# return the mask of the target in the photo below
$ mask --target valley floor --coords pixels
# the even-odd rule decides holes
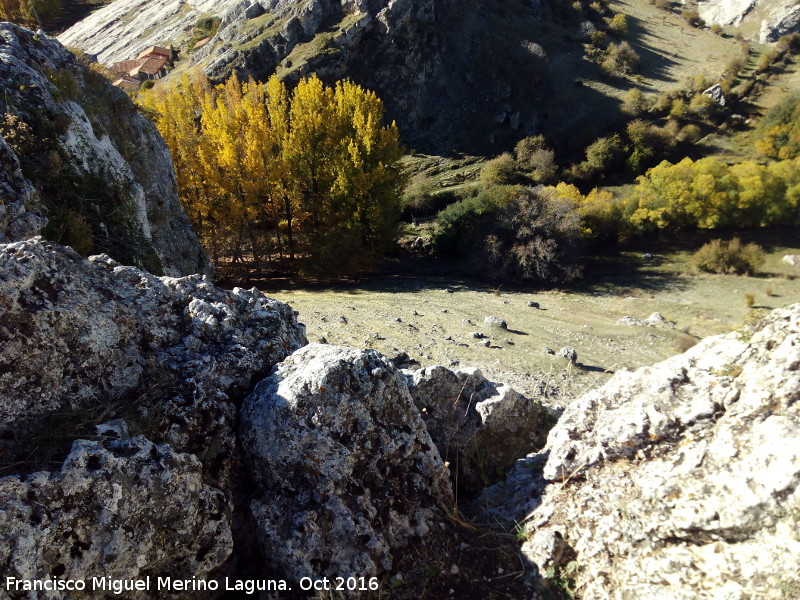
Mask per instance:
[[[761,274],[756,277],[694,273],[689,267],[690,250],[671,249],[655,252],[652,262],[642,258],[645,250],[629,251],[611,257],[596,257],[587,267],[587,277],[578,285],[568,288],[543,290],[500,287],[443,277],[380,276],[357,284],[321,288],[269,289],[266,293],[292,305],[306,325],[309,340],[359,347],[372,347],[392,358],[402,352],[423,365],[441,364],[451,367],[478,366],[490,380],[507,382],[524,394],[533,394],[545,388],[551,405],[562,406],[589,388],[602,384],[615,371],[649,365],[681,352],[701,338],[731,331],[741,326],[752,310],[771,309],[800,301],[800,270],[781,261],[784,255],[800,252],[795,232],[757,234],[768,255]],[[564,346],[573,346],[578,354],[577,364],[571,365],[565,359],[543,353],[544,346],[557,351]],[[667,322],[655,325],[630,325],[617,322],[627,316],[642,322],[657,311]],[[486,316],[498,316],[507,322],[508,330],[483,324]],[[470,335],[475,331],[486,335],[490,346]],[[528,307],[529,301],[539,303],[539,308]]]

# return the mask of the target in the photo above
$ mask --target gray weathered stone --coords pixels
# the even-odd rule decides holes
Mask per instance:
[[[551,422],[545,409],[539,401],[521,395],[508,386],[488,381],[478,369],[470,368],[453,371],[441,366],[434,366],[407,373],[410,392],[442,457],[458,469],[458,481],[460,486],[470,491],[475,491],[503,477],[507,469],[514,464],[517,458],[543,446]]]
[[[558,352],[558,356],[566,359],[572,362],[576,362],[578,357],[577,352],[572,346],[566,346],[561,348]]]
[[[447,471],[410,396],[404,378],[388,359],[371,350],[362,351],[334,346],[310,345],[289,356],[270,378],[261,381],[242,407],[240,433],[249,468],[259,488],[251,504],[253,522],[264,555],[290,577],[372,576],[391,569],[394,555],[412,539],[426,536],[443,519],[442,507],[453,503]]]
[[[34,239],[0,246],[0,394],[0,450],[28,454],[27,437],[47,415],[121,403],[124,398],[138,398],[132,408],[144,411],[158,406],[158,412],[170,416],[154,424],[160,438],[173,444],[178,451],[202,454],[212,448],[222,461],[227,460],[234,448],[235,401],[245,395],[254,381],[268,373],[270,368],[307,340],[290,307],[261,295],[257,290],[221,290],[199,275],[182,278],[159,278],[133,267],[120,266],[105,255],[83,259],[70,249]]]
[[[24,580],[45,580],[57,575],[60,579],[85,580],[90,591],[93,577],[123,580],[162,576],[184,579],[204,578],[225,562],[233,548],[230,524],[225,515],[230,509],[226,495],[204,483],[202,465],[195,456],[177,453],[167,444],[157,445],[141,437],[128,440],[107,440],[102,443],[82,440],[75,442],[62,468],[54,473],[39,472],[25,478],[7,477],[0,479],[0,570],[5,589],[8,577]],[[2,596],[60,600],[69,596],[62,591],[14,593]],[[153,598],[151,593],[126,591],[123,597],[135,599]],[[87,597],[99,597],[103,592],[97,591]]]
[[[563,548],[548,556],[543,541],[561,535],[578,565],[572,584],[577,597],[607,599],[667,597],[686,600],[724,592],[726,598],[785,598],[785,590],[799,586],[796,557],[800,555],[798,520],[800,513],[800,414],[797,409],[800,386],[800,304],[771,312],[749,337],[736,334],[708,338],[684,354],[634,372],[619,372],[604,386],[571,403],[553,430],[541,455],[547,459],[542,475],[551,482],[542,496],[533,477],[527,479],[528,492],[539,493],[541,503],[530,516],[531,537],[523,548],[541,569],[562,560]]]
[[[495,316],[488,316],[484,318],[484,324],[489,326],[498,327],[503,329],[507,329],[507,324],[505,320],[499,317]]]

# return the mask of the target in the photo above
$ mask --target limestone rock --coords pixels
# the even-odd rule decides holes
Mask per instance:
[[[800,255],[795,254],[793,255],[783,255],[782,261],[787,264],[794,267],[800,267]]]
[[[258,490],[251,504],[252,517],[263,554],[290,577],[372,576],[391,569],[394,555],[411,540],[426,536],[442,520],[442,507],[452,504],[452,493],[446,469],[412,401],[403,377],[389,360],[374,351],[313,344],[292,354],[246,398],[241,413],[241,441]]]
[[[34,236],[46,225],[47,221],[35,208],[36,203],[35,192],[29,181],[24,178],[19,168],[19,163],[17,157],[4,138],[0,135],[0,243],[4,243]]]
[[[178,200],[175,176],[168,148],[153,124],[139,113],[125,93],[111,85],[104,77],[88,68],[57,41],[9,23],[0,24],[0,118],[13,118],[16,135],[1,145],[0,193],[18,196],[13,204],[14,222],[3,226],[1,242],[16,241],[37,234],[44,221],[30,213],[35,203],[47,207],[50,220],[61,219],[68,231],[95,253],[106,252],[121,262],[174,276],[210,272],[209,262]],[[18,164],[49,165],[28,172],[16,170]],[[30,214],[19,213],[20,200]],[[74,227],[78,220],[84,227]]]
[[[39,580],[55,575],[62,579],[85,580],[90,590],[92,577],[124,579],[164,576],[185,579],[204,578],[227,559],[233,549],[231,530],[224,513],[230,510],[225,494],[204,484],[201,462],[193,455],[175,453],[168,445],[158,445],[139,437],[130,440],[76,441],[60,472],[36,473],[23,479],[8,477],[0,479],[0,570],[5,587],[8,578]],[[29,596],[57,600],[66,597],[63,592],[55,591]],[[125,598],[153,598],[148,592],[125,592]]]
[[[799,585],[796,558],[800,553],[797,523],[800,512],[800,414],[797,410],[800,384],[800,305],[771,312],[749,337],[736,334],[708,338],[684,354],[634,372],[619,372],[601,389],[588,393],[567,408],[539,456],[547,460],[542,474],[550,482],[531,517],[531,539],[523,548],[541,569],[564,559],[542,552],[546,541],[561,536],[577,564],[573,585],[577,597],[607,599],[671,597],[685,600],[722,593],[728,598],[782,598],[785,590]],[[528,478],[529,491],[537,494],[533,478]],[[565,549],[549,544],[561,556]]]
[[[760,40],[763,44],[777,41],[781,36],[800,31],[800,6],[793,0],[779,0],[761,24],[760,33]]]
[[[726,100],[722,88],[720,84],[715,84],[702,92],[703,94],[708,96],[711,98],[721,106],[725,106]]]
[[[253,290],[223,291],[199,275],[182,278],[159,278],[133,267],[120,266],[104,255],[85,260],[70,249],[35,239],[0,246],[0,393],[0,451],[27,454],[29,437],[48,415],[118,404],[156,423],[151,426],[161,440],[169,441],[178,451],[214,456],[223,474],[234,446],[235,405],[272,366],[306,342],[303,326],[298,325],[292,309]]]
[[[547,412],[540,402],[520,395],[509,386],[488,381],[478,369],[462,369],[454,371],[441,366],[432,366],[407,373],[409,390],[442,457],[458,469],[457,478],[460,486],[469,491],[475,491],[503,477],[506,471],[518,458],[543,446],[551,423]]]
[[[499,317],[495,316],[488,316],[484,318],[484,324],[490,326],[494,327],[498,327],[502,329],[506,329],[508,328],[507,324],[505,320]]]
[[[572,362],[576,362],[578,356],[577,351],[572,346],[566,346],[561,348],[558,352],[558,356],[566,359]]]
[[[697,0],[697,7],[701,17],[707,24],[731,25],[745,27],[752,30],[759,30],[759,43],[768,43],[775,42],[783,35],[800,30],[800,7],[795,0]]]

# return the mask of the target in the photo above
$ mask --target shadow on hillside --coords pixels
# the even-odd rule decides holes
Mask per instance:
[[[646,29],[642,21],[628,14],[627,19],[629,32],[626,37],[630,40],[630,44],[640,56],[643,74],[650,78],[666,82],[673,82],[677,80],[669,74],[669,67],[678,64],[667,53],[643,41],[646,35],[653,38],[667,42],[664,38]]]

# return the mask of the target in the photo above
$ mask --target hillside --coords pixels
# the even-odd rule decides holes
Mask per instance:
[[[386,102],[390,117],[397,120],[408,148],[445,155],[458,150],[494,154],[522,136],[540,132],[569,146],[588,143],[599,133],[618,125],[617,109],[623,93],[634,86],[646,92],[674,89],[699,72],[715,78],[738,51],[737,42],[686,26],[678,14],[668,14],[640,0],[614,2],[600,13],[586,7],[578,14],[563,0],[538,3],[504,0],[453,2],[385,2],[377,3],[302,1],[245,4],[228,1],[155,4],[146,0],[116,0],[58,37],[65,44],[96,55],[106,65],[133,57],[152,44],[174,44],[182,53],[172,78],[199,64],[213,80],[222,80],[233,71],[264,80],[273,72],[291,82],[313,71],[329,82],[346,76],[378,93]],[[584,55],[583,43],[591,30],[604,27],[602,17],[621,11],[629,16],[630,31],[626,38],[643,59],[637,78],[605,77]],[[204,36],[211,36],[209,42],[196,52],[191,46]]]

